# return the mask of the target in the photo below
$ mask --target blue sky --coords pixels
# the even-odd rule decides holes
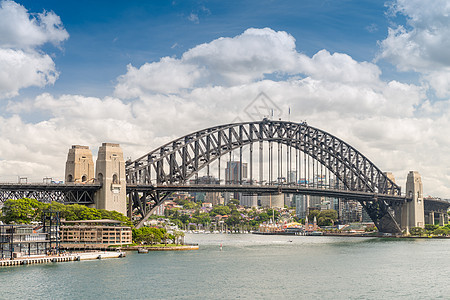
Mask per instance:
[[[179,56],[188,49],[224,36],[235,36],[252,27],[259,28],[268,27],[290,33],[296,39],[298,50],[311,56],[321,49],[326,49],[331,52],[345,52],[357,60],[368,61],[373,60],[377,51],[377,42],[386,37],[389,19],[383,1],[323,1],[93,1],[19,1],[31,12],[54,11],[61,19],[70,37],[63,45],[62,52],[49,44],[42,48],[55,55],[55,62],[61,74],[56,84],[46,88],[55,93],[79,93],[92,96],[105,96],[112,93],[116,77],[126,72],[126,64],[139,66],[147,62],[156,61],[165,56]]]
[[[224,123],[252,118],[244,109],[263,91],[279,109],[282,119],[301,120],[338,136],[362,152],[384,171],[392,171],[402,186],[409,170],[417,170],[423,175],[426,194],[450,198],[450,175],[447,167],[450,163],[450,142],[447,138],[450,127],[450,52],[450,3],[445,0],[426,2],[417,0],[363,1],[325,0],[309,1],[25,1],[0,0],[0,181],[12,181],[20,175],[38,181],[45,177],[62,178],[67,150],[72,144],[89,145],[96,156],[97,147],[104,141],[121,143],[126,157],[136,158],[170,140],[199,129]]]

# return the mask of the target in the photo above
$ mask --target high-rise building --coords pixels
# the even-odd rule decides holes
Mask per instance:
[[[284,208],[284,194],[277,194],[275,195],[261,195],[259,196],[262,208],[263,207],[268,207],[270,208],[275,207],[280,208]]]
[[[287,177],[288,182],[286,183],[291,184],[297,184],[297,171],[290,171],[288,174],[288,179]]]
[[[221,193],[219,192],[193,192],[195,193],[191,193],[195,200],[195,202],[206,202],[211,203],[214,205],[223,204],[224,200]],[[215,185],[221,184],[219,180],[213,176],[204,176],[193,179],[192,178],[189,182],[191,185],[198,184],[202,185],[207,184],[217,184]]]
[[[296,216],[299,218],[303,218],[303,219],[307,216],[308,200],[309,196],[307,195],[301,195],[297,194],[299,195],[295,195],[296,214]]]
[[[238,161],[227,161],[227,166],[225,170],[225,178],[226,184],[240,184],[247,179],[247,163],[242,163]]]
[[[341,222],[345,224],[348,223],[357,222],[361,222],[362,220],[362,209],[363,209],[361,205],[358,201],[352,200],[347,200],[343,201],[340,201],[339,218]]]
[[[258,205],[258,196],[255,194],[250,194],[242,193],[240,201],[240,205],[242,205],[246,207],[257,207]]]

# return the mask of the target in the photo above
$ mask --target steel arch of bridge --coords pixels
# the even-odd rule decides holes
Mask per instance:
[[[174,140],[150,152],[136,160],[127,162],[126,169],[128,186],[146,186],[150,187],[144,194],[144,198],[141,202],[137,193],[138,188],[130,189],[129,197],[133,207],[139,208],[142,215],[148,214],[142,207],[148,197],[154,202],[154,206],[160,205],[168,195],[167,187],[176,186],[175,190],[180,190],[180,185],[187,185],[189,180],[206,167],[209,174],[209,165],[217,161],[220,169],[221,158],[235,150],[239,150],[239,159],[242,163],[242,150],[244,146],[249,146],[250,182],[238,184],[262,185],[263,142],[269,142],[269,160],[273,159],[272,148],[273,143],[282,144],[290,148],[299,150],[318,162],[329,170],[340,183],[335,186],[340,189],[364,193],[373,193],[374,197],[370,201],[359,199],[355,196],[354,200],[359,200],[380,230],[388,232],[399,232],[400,228],[393,215],[394,209],[400,204],[378,199],[377,195],[389,195],[401,198],[401,188],[367,158],[361,153],[350,145],[337,137],[317,128],[310,126],[305,122],[298,123],[265,119],[261,121],[230,124],[212,127],[195,132]],[[254,144],[259,147],[259,182],[253,182],[253,156],[258,156],[253,149]],[[273,183],[272,178],[273,167],[269,167],[269,185]]]
[[[401,188],[393,182],[377,167],[367,158],[354,148],[342,140],[322,130],[310,126],[305,123],[263,120],[258,122],[250,122],[222,125],[198,131],[172,141],[148,153],[135,161],[127,163],[127,183],[132,184],[156,185],[173,184],[184,184],[201,170],[231,151],[250,145],[250,153],[254,152],[251,145],[264,142],[279,143],[300,150],[319,162],[334,174],[347,189],[354,191],[370,192],[382,194],[401,195]],[[250,165],[252,162],[252,154],[250,154]],[[242,162],[242,150],[239,158]],[[156,174],[156,178],[152,178],[151,174]],[[250,172],[254,169],[250,166]],[[253,174],[249,174],[251,179]]]

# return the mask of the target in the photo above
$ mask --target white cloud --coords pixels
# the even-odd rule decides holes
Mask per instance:
[[[12,1],[6,0],[0,1],[0,99],[17,96],[20,89],[32,86],[43,87],[49,84],[54,84],[58,76],[54,63],[50,56],[38,50],[38,47],[49,42],[58,46],[60,43],[68,38],[68,32],[64,29],[59,17],[52,12],[46,12],[35,14],[28,13],[25,7]]]
[[[70,37],[64,28],[59,16],[52,12],[46,12],[35,14],[29,14],[25,7],[13,1],[7,0],[0,1],[0,47],[5,48],[23,49],[36,47],[44,44],[50,42],[56,45]]]
[[[167,57],[163,57],[158,63],[146,63],[138,69],[130,65],[127,68],[127,73],[118,78],[119,83],[116,87],[115,91],[117,96],[125,98],[132,98],[137,97],[146,93],[177,93],[182,89],[191,88],[196,80],[200,77],[200,72],[197,66],[183,63],[179,60]]]
[[[450,52],[446,50],[450,48],[450,3],[445,0],[430,1],[410,0],[397,0],[391,7],[393,14],[400,14],[406,17],[406,24],[400,24],[388,30],[388,37],[380,43],[381,49],[379,57],[387,60],[394,64],[401,71],[414,71],[424,74],[423,78],[428,81],[431,87],[435,90],[438,97],[446,97],[450,95],[450,87],[446,83],[450,82]]]
[[[269,28],[257,29],[247,29],[243,34],[232,38],[219,38],[209,43],[201,44],[185,52],[180,59],[165,57],[158,62],[148,63],[138,68],[129,65],[127,73],[118,79],[119,83],[116,88],[116,95],[126,98],[132,98],[147,92],[161,92],[176,93],[183,89],[214,85],[231,86],[251,82],[264,78],[264,74],[273,73],[293,73],[298,63],[298,54],[295,50],[295,38],[283,31],[276,32]]]
[[[47,55],[39,53],[35,51],[30,51],[26,52],[21,50],[3,49],[0,48],[0,98],[10,97],[18,95],[20,89],[31,86],[35,86],[42,87],[48,84],[53,84],[56,80],[58,76],[53,60]]]
[[[157,62],[150,62],[138,67],[129,66],[126,74],[119,78],[114,97],[97,98],[72,95],[55,96],[43,94],[25,103],[11,102],[7,110],[15,116],[0,119],[0,138],[3,146],[0,151],[0,176],[11,175],[15,163],[39,180],[44,176],[63,177],[65,158],[71,144],[89,145],[95,151],[102,142],[116,142],[122,145],[126,157],[136,158],[170,140],[200,129],[230,122],[236,118],[249,120],[243,109],[261,92],[265,92],[283,113],[283,118],[288,119],[287,110],[291,109],[290,119],[294,121],[307,120],[309,124],[334,134],[357,148],[383,170],[393,171],[402,186],[409,170],[417,170],[423,175],[426,193],[444,197],[450,193],[450,179],[438,174],[446,174],[446,167],[450,162],[450,143],[442,138],[450,126],[450,101],[432,102],[426,100],[426,88],[393,80],[387,82],[380,79],[381,71],[377,64],[357,61],[344,53],[333,53],[323,50],[310,57],[297,51],[294,38],[285,32],[267,29],[250,29],[235,37],[217,39],[190,49],[179,58],[163,58]],[[27,105],[31,105],[33,113],[49,115],[46,119],[35,124],[23,121],[21,113],[30,111]]]

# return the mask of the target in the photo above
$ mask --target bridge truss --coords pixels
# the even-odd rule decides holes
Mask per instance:
[[[150,152],[136,160],[127,162],[126,168],[130,209],[136,209],[144,217],[140,224],[146,220],[155,207],[165,201],[172,192],[183,190],[207,190],[204,184],[219,183],[219,189],[226,189],[226,185],[234,185],[234,190],[245,189],[247,185],[253,187],[254,194],[273,193],[273,187],[290,186],[295,193],[311,194],[313,189],[316,195],[327,196],[330,190],[353,192],[340,197],[359,201],[380,230],[384,232],[401,232],[395,213],[396,208],[407,199],[401,196],[401,188],[367,158],[354,148],[342,140],[322,130],[312,127],[307,124],[265,119],[261,121],[221,125],[201,130],[172,141]]]
[[[66,204],[94,204],[94,195],[96,191],[100,189],[101,185],[99,184],[19,184],[2,183],[4,184],[0,184],[0,203],[4,203],[6,200],[11,199],[32,198],[45,203],[50,203],[54,201]]]

